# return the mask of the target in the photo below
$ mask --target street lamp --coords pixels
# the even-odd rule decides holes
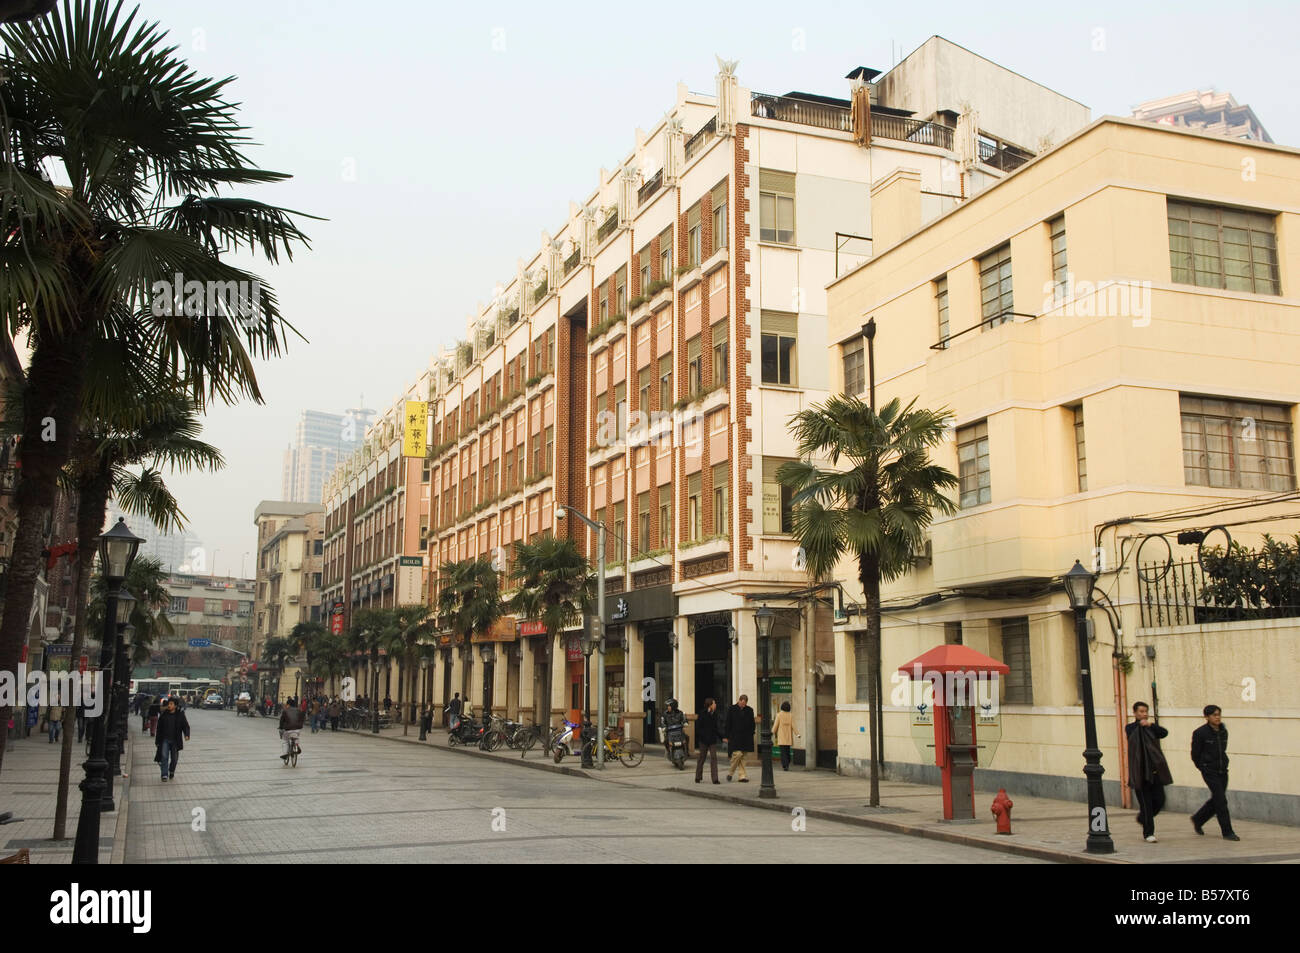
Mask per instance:
[[[490,723],[491,697],[491,679],[493,674],[489,668],[495,660],[495,644],[490,642],[479,643],[479,654],[483,670],[483,724],[486,731]]]
[[[772,742],[770,709],[771,703],[769,668],[771,644],[771,635],[776,615],[765,603],[755,613],[757,636],[764,660],[761,704],[762,725],[760,737],[761,784],[759,798],[774,798],[778,795],[775,789],[771,753]]]
[[[594,766],[590,750],[586,745],[586,725],[590,723],[590,673],[591,655],[596,649],[596,639],[594,634],[588,626],[584,626],[582,633],[579,640],[581,650],[584,657],[583,716],[584,727],[580,735],[582,755],[581,766],[586,769]]]
[[[114,779],[120,772],[120,759],[125,733],[122,729],[126,724],[123,693],[128,684],[126,655],[123,647],[124,635],[123,631],[128,624],[136,600],[133,594],[123,586],[118,594],[113,655],[112,674],[105,714],[107,718],[105,755],[108,766],[105,789],[101,801],[101,810],[107,812],[115,811],[113,788]]]
[[[1087,571],[1078,560],[1064,577],[1064,584],[1070,604],[1075,614],[1075,629],[1082,683],[1086,743],[1084,772],[1087,780],[1089,823],[1086,851],[1090,853],[1114,853],[1115,848],[1109,832],[1102,780],[1101,752],[1098,748],[1088,647],[1086,615],[1091,605],[1091,595],[1097,576]]]
[[[557,520],[563,520],[570,513],[597,533],[597,616],[596,631],[591,634],[598,654],[596,679],[597,707],[596,748],[602,747],[604,727],[606,718],[605,671],[603,656],[606,625],[605,574],[607,528],[603,522],[597,523],[576,510],[568,507],[558,506],[555,511]],[[595,760],[596,769],[604,770],[604,757]],[[590,653],[584,648],[584,654],[590,658]],[[584,767],[591,766],[584,762]]]
[[[118,522],[99,538],[100,567],[105,579],[105,608],[97,687],[101,693],[106,690],[103,680],[104,672],[111,669],[119,589],[126,576],[143,540],[131,534],[122,517]],[[105,758],[105,717],[95,719],[92,729],[90,758],[83,764],[85,775],[79,786],[82,793],[82,801],[73,853],[73,864],[98,864],[101,802],[106,784],[107,762]]]

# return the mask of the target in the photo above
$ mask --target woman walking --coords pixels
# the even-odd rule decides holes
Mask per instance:
[[[774,743],[779,746],[782,770],[788,771],[791,763],[793,742],[795,736],[794,725],[790,703],[786,701],[781,704],[780,709],[773,722],[772,728]]]

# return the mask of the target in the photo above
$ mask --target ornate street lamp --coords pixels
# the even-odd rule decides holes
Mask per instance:
[[[1113,853],[1115,849],[1109,832],[1102,780],[1101,752],[1098,748],[1088,646],[1086,615],[1091,605],[1091,595],[1097,576],[1087,571],[1078,560],[1064,577],[1064,584],[1070,604],[1075,614],[1075,628],[1082,684],[1086,746],[1084,753],[1089,813],[1089,821],[1086,851],[1090,853]]]
[[[104,623],[99,663],[98,690],[103,693],[107,688],[103,681],[105,671],[111,671],[119,590],[143,540],[131,534],[122,517],[118,522],[99,538],[100,565],[106,584]],[[105,758],[105,743],[106,719],[102,714],[92,725],[91,757],[84,763],[85,776],[79,787],[83,794],[73,855],[73,864],[98,864],[101,804],[106,784],[107,762]]]
[[[492,690],[491,680],[493,673],[489,667],[495,661],[495,644],[490,642],[479,643],[478,649],[483,671],[483,705],[482,716],[485,729],[490,725],[491,698]]]
[[[124,647],[124,630],[127,626],[136,600],[133,594],[123,586],[118,593],[111,683],[105,713],[107,720],[105,756],[108,763],[105,788],[101,801],[101,810],[107,812],[115,811],[114,792],[114,778],[120,774],[120,757],[125,735],[123,728],[126,724],[125,708],[122,694],[129,683],[128,664]]]
[[[771,701],[769,667],[771,644],[771,635],[776,615],[765,603],[755,613],[757,637],[763,659],[763,672],[761,709],[762,725],[760,737],[761,784],[759,798],[774,798],[778,795],[775,789],[771,753],[772,742],[770,709]]]
[[[590,626],[585,626],[579,639],[581,651],[584,656],[583,726],[580,730],[580,736],[582,747],[582,754],[581,767],[586,768],[594,767],[594,762],[586,745],[587,726],[590,722],[590,673],[591,657],[597,646],[597,640]]]

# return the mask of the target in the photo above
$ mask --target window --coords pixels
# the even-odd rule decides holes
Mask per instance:
[[[1295,489],[1291,419],[1291,408],[1284,405],[1253,403],[1182,395],[1180,399],[1185,480],[1188,485],[1276,490]]]
[[[728,503],[729,493],[729,478],[728,465],[724,463],[714,466],[712,471],[713,489],[713,511],[714,533],[719,534],[729,534],[730,524]]]
[[[608,541],[608,548],[612,554],[609,558],[615,562],[621,562],[625,553],[625,502],[619,502],[614,505],[614,517],[613,538]]]
[[[793,173],[789,173],[760,170],[760,241],[794,244],[794,223],[795,177]]]
[[[638,409],[644,412],[649,409],[649,405],[652,381],[651,374],[651,370],[648,366],[638,371]]]
[[[982,316],[982,329],[986,330],[1012,320],[1013,302],[1010,244],[980,259],[980,273]]]
[[[696,335],[687,342],[688,376],[688,396],[698,395],[702,390],[702,336]]]
[[[617,273],[615,281],[615,314],[625,314],[627,298],[626,289],[626,268],[622,267]]]
[[[220,615],[222,612],[222,600],[218,599],[205,599],[204,604],[204,614],[211,615]]]
[[[722,204],[715,205],[712,210],[712,226],[713,248],[715,252],[727,247],[727,206],[724,201]],[[723,189],[725,196],[725,185]]]
[[[609,317],[608,306],[608,299],[602,294],[599,299],[599,308],[598,306],[599,319],[598,324],[603,325],[607,323]]]
[[[659,358],[660,397],[659,408],[664,411],[671,407],[674,401],[672,387],[672,353]]]
[[[625,382],[617,385],[615,389],[615,404],[617,437],[621,439],[626,434],[628,421],[626,392],[627,386]]]
[[[638,529],[637,546],[643,552],[653,547],[650,541],[650,493],[647,491],[639,494],[637,498],[638,516]]]
[[[533,449],[532,475],[535,476],[541,472],[542,464],[542,444],[537,435],[532,438]]]
[[[963,644],[962,625],[961,621],[949,621],[944,623],[944,628],[945,644],[954,644],[959,645]]]
[[[554,454],[554,426],[545,428],[545,468],[548,472],[553,470]]]
[[[1200,205],[1169,200],[1167,204],[1170,240],[1171,274],[1173,282],[1230,290],[1276,295],[1281,293],[1279,279],[1274,216],[1262,213]]]
[[[777,472],[780,466],[789,461],[777,458],[763,458],[763,532],[770,534],[786,534],[791,532],[791,506],[792,490],[777,481]]]
[[[793,385],[797,383],[794,363],[797,326],[797,314],[763,311],[761,317],[761,375],[763,383]]]
[[[960,507],[965,508],[991,502],[991,484],[989,464],[989,446],[986,420],[977,424],[959,429],[957,433],[960,491]]]
[[[849,395],[856,395],[862,393],[866,387],[864,367],[864,344],[860,337],[850,344],[843,345],[843,352],[844,394]]]
[[[686,224],[688,241],[687,246],[687,265],[692,268],[698,266],[702,260],[702,240],[701,207],[698,203],[688,210]]]
[[[688,540],[698,540],[702,537],[701,524],[701,496],[702,474],[696,473],[688,477],[687,496]]]
[[[505,485],[503,489],[512,489],[514,486],[514,455],[508,452],[505,457]]]
[[[658,487],[660,548],[666,549],[670,547],[673,533],[672,515],[673,511],[672,490],[672,484],[666,484]]]
[[[650,319],[642,320],[637,326],[635,334],[637,346],[648,345],[650,340]]]
[[[1001,661],[1008,665],[1010,671],[1004,678],[1005,689],[1004,702],[1008,704],[1033,705],[1033,698],[1028,616],[1001,619],[1002,653]]]
[[[660,270],[661,280],[668,281],[672,281],[672,256],[671,239],[667,245],[661,245],[660,260]]]
[[[855,678],[856,701],[864,703],[869,702],[874,689],[873,680],[871,676],[873,663],[871,657],[868,638],[866,632],[859,632],[853,635],[854,666]]]
[[[728,413],[725,408],[715,411],[710,418],[710,434],[716,434],[725,433],[728,423]]]
[[[1068,272],[1066,248],[1065,223],[1064,214],[1049,222],[1051,255],[1054,289],[1054,301],[1059,304],[1064,301],[1068,291]]]
[[[643,257],[643,263],[640,269],[640,288],[642,296],[647,296],[649,286],[651,282],[651,266],[649,263],[648,254]]]
[[[1076,449],[1078,484],[1079,492],[1086,492],[1087,486],[1086,449],[1085,444],[1083,410],[1082,405],[1073,409],[1075,445]]]
[[[938,317],[939,339],[941,344],[946,348],[949,337],[949,314],[948,283],[946,275],[936,280],[935,284],[936,290],[935,295]]]
[[[181,597],[172,597],[168,611],[169,614],[181,614],[188,613],[189,609],[189,601],[187,597]]]

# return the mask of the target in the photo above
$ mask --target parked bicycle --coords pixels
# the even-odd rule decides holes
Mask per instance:
[[[617,760],[627,767],[634,767],[640,765],[644,758],[644,749],[640,742],[630,739],[624,739],[617,729],[606,730],[603,745],[603,760],[607,762]],[[590,756],[594,761],[594,750],[595,742],[593,738],[584,744],[584,754]]]
[[[508,742],[508,736],[505,730],[505,722],[502,717],[493,715],[489,719],[488,724],[479,740],[479,749],[486,751],[496,751]]]

